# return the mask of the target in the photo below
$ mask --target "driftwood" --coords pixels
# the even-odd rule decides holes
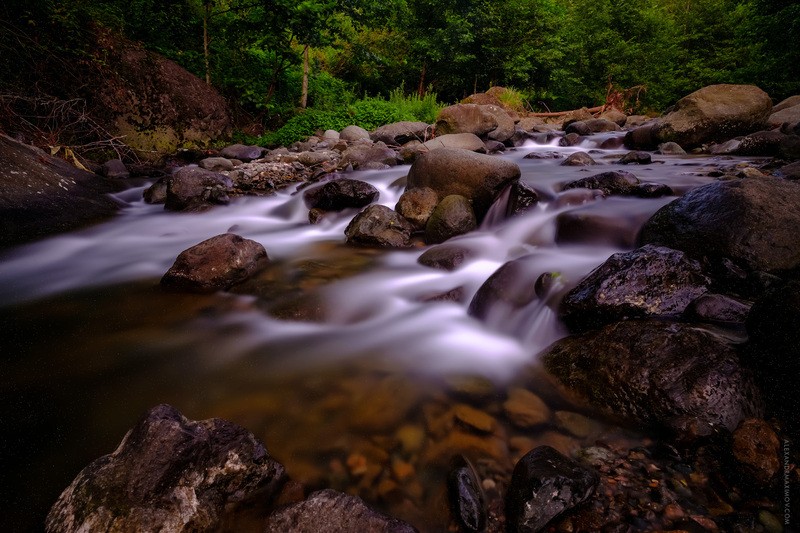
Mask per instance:
[[[576,110],[570,110],[555,112],[545,112],[529,113],[525,116],[540,117],[555,117],[564,115],[578,111],[580,111],[580,109]],[[588,113],[596,113],[601,112],[607,107],[602,105],[587,109]]]

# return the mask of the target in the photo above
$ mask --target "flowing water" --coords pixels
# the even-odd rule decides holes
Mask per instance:
[[[642,199],[623,197],[591,199],[580,192],[560,193],[563,183],[612,169],[633,171],[641,180],[668,184],[678,194],[709,181],[707,158],[656,156],[653,164],[630,168],[614,163],[625,151],[594,148],[617,133],[594,136],[585,146],[568,148],[531,144],[500,156],[519,163],[523,180],[540,192],[541,203],[523,215],[505,221],[496,205],[476,232],[448,241],[472,252],[465,264],[451,273],[418,265],[423,246],[395,252],[345,247],[343,232],[356,210],[326,216],[318,225],[309,225],[302,197],[292,187],[268,198],[243,198],[201,214],[174,214],[140,200],[144,184],[116,195],[126,204],[118,216],[106,223],[10,250],[0,257],[2,451],[4,519],[16,530],[38,529],[48,507],[80,469],[95,458],[111,451],[142,412],[159,403],[171,403],[192,419],[222,416],[250,429],[295,478],[314,488],[329,486],[356,493],[376,505],[433,530],[444,528],[440,472],[453,450],[511,447],[497,462],[515,458],[542,441],[567,449],[581,440],[550,424],[531,429],[508,424],[502,406],[508,388],[523,379],[556,410],[566,405],[544,381],[531,375],[537,353],[566,333],[555,312],[559,297],[613,253],[633,247],[637,229],[651,214],[674,198]],[[189,295],[161,292],[157,281],[183,249],[228,230],[264,244],[273,262],[269,269],[245,286],[244,294]],[[481,322],[467,315],[468,304],[482,283],[504,262],[522,257],[532,280],[546,272],[556,273],[552,296],[517,309],[497,307]],[[446,442],[451,426],[436,427],[456,403],[468,403],[493,416],[499,425],[479,443]],[[369,182],[380,190],[380,203],[394,208],[408,165],[383,171],[354,172],[349,176]],[[524,159],[531,151],[561,154],[589,149],[600,166],[564,167],[559,159]],[[455,301],[434,298],[457,288]]]

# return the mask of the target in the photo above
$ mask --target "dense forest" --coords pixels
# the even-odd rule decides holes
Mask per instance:
[[[256,125],[274,131],[305,106],[317,113],[334,113],[332,126],[336,127],[335,112],[359,102],[366,125],[380,98],[393,97],[396,104],[413,98],[424,108],[425,101],[453,102],[496,85],[514,88],[518,106],[541,111],[602,104],[609,89],[625,92],[639,111],[660,111],[680,97],[709,83],[756,83],[776,99],[800,92],[800,48],[786,44],[800,42],[800,5],[792,0],[392,0],[377,2],[351,0],[7,0],[0,8],[0,65],[4,92],[40,91],[57,94],[59,86],[45,87],[35,75],[57,55],[57,68],[67,70],[80,61],[103,59],[89,49],[97,44],[88,35],[101,29],[138,41],[182,65],[217,88],[235,109],[240,127]]]

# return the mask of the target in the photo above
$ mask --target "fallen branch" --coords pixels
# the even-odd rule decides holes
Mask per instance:
[[[528,116],[539,117],[554,117],[561,116],[580,111],[580,108],[575,110],[570,110],[555,112],[546,112],[528,113],[527,117]],[[602,112],[605,106],[597,106],[586,110],[590,113],[595,113]]]

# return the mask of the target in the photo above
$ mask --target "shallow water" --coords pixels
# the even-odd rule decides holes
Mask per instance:
[[[441,530],[446,523],[441,476],[451,451],[461,446],[499,448],[497,462],[505,469],[531,445],[546,442],[566,451],[586,440],[551,422],[532,429],[509,424],[502,405],[509,387],[522,384],[540,394],[553,410],[568,406],[535,371],[536,353],[566,334],[554,311],[560,296],[614,252],[631,248],[640,224],[674,197],[649,200],[615,197],[584,202],[559,192],[564,183],[608,170],[625,169],[643,180],[665,183],[679,193],[708,182],[708,158],[654,156],[653,165],[625,167],[612,162],[626,152],[593,148],[613,133],[593,137],[586,147],[526,146],[501,155],[520,164],[524,181],[537,188],[544,201],[527,213],[510,220],[490,213],[479,231],[450,240],[475,254],[454,273],[418,265],[423,246],[401,251],[371,251],[344,247],[344,229],[356,210],[328,216],[318,225],[309,225],[302,197],[291,188],[267,198],[243,198],[201,214],[174,214],[141,201],[142,186],[117,195],[127,204],[117,217],[101,225],[13,249],[0,256],[1,381],[4,484],[2,490],[4,530],[37,529],[56,496],[88,461],[111,451],[142,412],[159,403],[171,403],[192,419],[220,416],[242,424],[257,435],[293,477],[315,488],[327,486],[350,491],[424,529]],[[157,281],[183,249],[228,230],[264,244],[274,264],[246,286],[250,294],[185,295],[161,292]],[[466,308],[479,287],[503,262],[524,257],[532,280],[547,272],[557,274],[552,296],[515,310],[496,308],[483,323],[468,316]],[[493,416],[498,425],[478,443],[447,443],[448,433],[469,434],[463,427],[437,426],[456,405],[467,403]],[[395,183],[409,171],[407,166],[384,171],[354,172],[349,176],[371,182],[381,192],[379,203],[393,208],[403,189]],[[589,167],[561,167],[558,159],[522,159],[532,151],[555,151],[563,155],[586,149],[601,165]],[[431,297],[460,287],[460,301],[430,301]],[[399,479],[393,467],[400,462],[413,466],[413,475]],[[561,221],[567,215],[585,222],[567,231]],[[360,457],[366,458],[367,472],[354,472],[352,465]]]

